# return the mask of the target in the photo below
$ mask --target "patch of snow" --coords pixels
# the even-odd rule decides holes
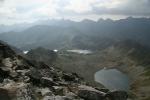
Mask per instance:
[[[67,52],[70,52],[82,54],[91,54],[93,52],[89,50],[67,50]]]
[[[52,50],[55,52],[58,52],[58,50],[56,49]]]
[[[26,54],[30,51],[23,51],[24,54]]]

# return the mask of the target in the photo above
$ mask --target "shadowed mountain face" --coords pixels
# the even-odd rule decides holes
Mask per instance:
[[[89,20],[84,20],[80,22],[75,22],[66,20],[54,21],[40,22],[40,25],[35,25],[23,31],[19,32],[9,32],[0,34],[0,39],[9,43],[19,48],[24,49],[29,49],[39,47],[43,47],[51,49],[75,48],[84,49],[99,49],[104,48],[112,43],[117,41],[129,39],[137,41],[142,44],[150,46],[149,42],[150,42],[149,37],[150,39],[150,19],[142,18],[126,18],[128,19],[123,19],[115,21],[111,20],[104,20],[100,19],[100,20],[96,22]]]

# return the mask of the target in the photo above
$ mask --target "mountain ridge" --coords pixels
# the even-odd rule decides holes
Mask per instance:
[[[87,44],[94,44],[104,41],[100,39],[103,38],[107,38],[114,41],[122,40],[131,39],[138,41],[143,45],[150,46],[149,44],[150,20],[149,18],[128,18],[126,19],[121,19],[116,21],[110,20],[100,20],[96,22],[88,20],[83,21],[79,22],[73,22],[71,21],[67,22],[67,20],[56,22],[59,24],[55,25],[54,24],[50,25],[51,23],[43,25],[41,24],[33,26],[23,31],[19,32],[11,32],[0,34],[0,39],[4,41],[21,49],[32,49],[31,47],[35,48],[39,46],[42,46],[46,48],[46,47],[50,49],[59,49],[63,48],[62,45],[66,47],[68,47],[81,48],[75,46],[77,43],[73,41],[74,39],[75,38],[82,37],[86,39],[85,41],[78,39],[81,42],[77,44],[85,44],[88,46]],[[98,41],[95,42],[96,38],[100,40],[97,42]],[[34,42],[38,40],[41,40],[36,43]],[[53,44],[50,43],[53,42]]]

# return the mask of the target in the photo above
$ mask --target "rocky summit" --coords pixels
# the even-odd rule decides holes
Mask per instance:
[[[128,96],[126,92],[122,91],[110,91],[107,89],[99,89],[95,87],[90,86],[79,76],[75,73],[68,73],[64,72],[59,69],[49,66],[42,62],[36,62],[30,61],[21,56],[16,54],[8,45],[0,42],[0,100],[127,100]]]

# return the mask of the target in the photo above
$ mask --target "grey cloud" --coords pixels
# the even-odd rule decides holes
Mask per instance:
[[[0,0],[0,4],[1,4],[6,0]]]
[[[0,0],[0,9],[2,5],[5,1],[6,0]]]
[[[74,9],[66,9],[64,8],[71,5],[70,1],[72,0],[52,0],[53,2],[57,4],[55,8],[54,6],[54,10],[56,10],[56,14],[52,15],[53,16],[45,15],[46,14],[47,14],[51,7],[48,7],[48,9],[42,11],[47,11],[47,13],[37,12],[37,8],[44,7],[44,3],[36,6],[32,6],[34,5],[34,2],[30,2],[30,0],[27,0],[26,0],[27,4],[23,5],[19,5],[18,0],[14,0],[14,1],[15,2],[13,6],[5,3],[9,3],[9,0],[1,0],[0,1],[0,23],[6,21],[10,22],[9,21],[13,22],[17,21],[39,19],[41,20],[47,17],[48,18],[54,18],[58,17],[63,18],[70,18],[78,16],[81,17],[85,18],[85,16],[95,15],[99,17],[99,16],[104,15],[110,15],[110,19],[112,15],[113,16],[121,16],[119,15],[128,16],[135,16],[150,17],[150,0],[117,0],[121,3],[115,7],[109,8],[108,5],[104,6],[97,6],[98,3],[102,3],[101,0],[97,1],[99,2],[92,3],[89,3],[90,8],[91,8],[90,10],[86,10],[82,12],[78,12],[78,9],[75,8],[77,4],[75,5]],[[81,7],[82,9],[82,5],[80,2]],[[12,3],[13,0],[10,0]],[[35,0],[31,0],[32,1],[37,1]],[[116,0],[115,0],[113,1],[118,1]],[[111,5],[112,2],[110,2]],[[91,0],[87,1],[88,2]],[[110,0],[109,0],[108,1],[112,1]],[[83,6],[84,8],[84,3]],[[73,0],[75,1],[77,0]],[[105,0],[102,0],[103,1]],[[6,1],[8,2],[5,2]],[[10,7],[11,6],[13,7]]]
[[[57,12],[61,15],[88,15],[92,14],[103,15],[118,15],[133,16],[150,16],[150,0],[137,0],[139,1],[135,0],[123,0],[127,2],[125,2],[117,7],[115,8],[110,8],[110,9],[103,7],[97,7],[96,4],[92,4],[90,5],[92,8],[92,10],[87,12],[80,13],[74,12],[76,11],[64,10],[63,8],[61,9],[57,9]]]
[[[93,8],[92,13],[99,14],[103,14],[118,15],[124,15],[129,16],[127,15],[132,16],[132,15],[135,16],[150,16],[150,0],[137,0],[139,1],[135,0],[126,0],[128,1],[124,4],[116,8],[109,9],[105,8],[96,7],[93,5],[92,4]]]

